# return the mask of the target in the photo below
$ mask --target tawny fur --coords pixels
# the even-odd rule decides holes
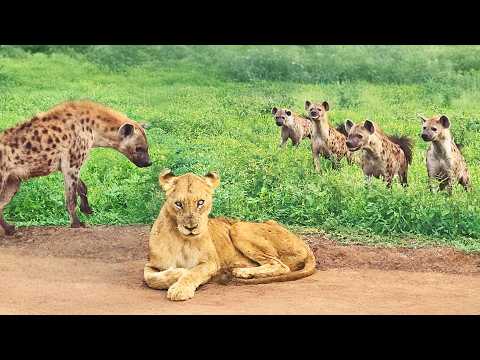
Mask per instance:
[[[102,105],[89,101],[69,101],[56,106],[46,112],[38,114],[26,122],[6,130],[0,134],[0,224],[8,236],[14,232],[14,226],[6,223],[3,218],[3,210],[18,190],[21,181],[34,177],[47,175],[59,170],[63,172],[65,185],[65,194],[66,204],[72,227],[83,226],[76,214],[76,201],[79,194],[81,201],[80,210],[87,214],[92,213],[87,198],[87,187],[79,177],[80,168],[87,158],[89,152],[92,147],[110,147],[119,150],[138,166],[148,166],[150,162],[148,157],[146,136],[142,127],[124,115]]]
[[[320,170],[320,164],[319,155],[331,160],[333,168],[338,168],[341,160],[345,157],[349,163],[353,163],[353,157],[346,147],[346,136],[340,131],[331,125],[328,118],[329,104],[325,101],[322,103],[316,104],[306,100],[305,105],[309,118],[312,122],[312,134],[311,138],[312,148],[312,152],[314,167],[318,173]]]
[[[290,138],[293,146],[298,147],[303,139],[310,139],[312,131],[312,126],[310,121],[292,112],[288,109],[279,109],[275,107],[272,110],[272,114],[275,119],[277,126],[281,126],[281,141],[279,146],[281,147],[285,146],[286,143]]]
[[[362,156],[361,165],[363,172],[368,180],[372,177],[381,178],[387,182],[387,186],[390,187],[395,176],[399,177],[400,183],[404,186],[408,185],[407,175],[408,173],[408,166],[411,161],[411,149],[412,145],[408,138],[404,137],[389,136],[385,135],[378,125],[368,120],[363,124],[353,124],[352,120],[347,120],[345,126],[348,132],[347,145],[351,152],[362,150]]]
[[[426,154],[426,163],[429,180],[429,186],[432,191],[432,180],[440,181],[440,190],[446,189],[451,194],[453,184],[457,182],[463,186],[467,192],[471,187],[470,178],[466,162],[458,146],[453,139],[450,129],[450,121],[445,115],[440,116],[435,116],[431,118],[427,118],[420,116],[422,120],[422,138],[426,141],[431,142]]]
[[[151,230],[149,245],[149,260],[144,269],[144,278],[147,285],[155,289],[168,289],[167,296],[170,300],[186,300],[192,298],[198,286],[212,280],[223,282],[228,281],[231,275],[236,281],[256,284],[299,279],[313,274],[315,270],[315,258],[309,246],[291,232],[272,220],[262,223],[253,223],[221,218],[208,218],[212,207],[214,190],[219,184],[218,174],[210,173],[203,177],[188,173],[176,178],[168,169],[160,174],[159,181],[166,194],[166,200]]]

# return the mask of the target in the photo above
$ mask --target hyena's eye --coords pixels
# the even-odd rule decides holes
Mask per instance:
[[[432,131],[435,131],[433,132],[437,131],[437,128],[432,127]]]
[[[183,206],[181,202],[180,201],[176,201],[178,202],[175,202],[175,206],[178,208],[182,208]]]
[[[204,205],[204,200],[202,199],[203,200],[199,200],[197,203],[197,207],[200,207]]]
[[[136,147],[135,151],[137,152],[141,152],[145,150],[141,147]]]
[[[428,128],[425,126],[424,125],[423,130],[426,130]]]
[[[363,135],[359,134],[358,133],[358,138],[361,139],[363,138]]]

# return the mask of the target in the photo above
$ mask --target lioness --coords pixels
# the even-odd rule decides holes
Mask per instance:
[[[202,177],[189,173],[177,177],[167,168],[159,175],[159,182],[166,194],[166,200],[152,228],[149,243],[149,260],[144,269],[144,278],[147,285],[155,289],[168,289],[167,298],[171,300],[186,300],[192,298],[197,287],[205,283],[223,271],[228,271],[238,282],[254,284],[293,280],[308,276],[315,272],[315,257],[308,245],[295,235],[272,220],[262,223],[252,223],[221,218],[208,218],[209,213],[212,209],[214,189],[220,184],[219,176],[212,171]]]

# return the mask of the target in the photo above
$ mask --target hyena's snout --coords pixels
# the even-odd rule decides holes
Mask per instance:
[[[152,162],[147,151],[143,151],[139,152],[137,152],[131,157],[131,161],[137,166],[140,167],[147,167],[152,165]]]
[[[421,134],[421,138],[425,141],[430,141],[432,140],[432,136],[429,134],[424,132]]]

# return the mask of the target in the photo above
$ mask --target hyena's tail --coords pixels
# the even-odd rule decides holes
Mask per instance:
[[[400,147],[404,153],[406,160],[408,164],[411,164],[413,155],[412,150],[413,144],[411,139],[406,136],[402,136],[393,135],[389,136],[388,136],[391,141],[400,146]]]
[[[303,278],[312,275],[316,270],[316,260],[312,250],[308,245],[306,245],[308,253],[305,262],[303,269],[296,271],[276,276],[262,278],[242,279],[234,278],[233,283],[252,284],[264,284],[268,283],[277,282],[291,281]]]

